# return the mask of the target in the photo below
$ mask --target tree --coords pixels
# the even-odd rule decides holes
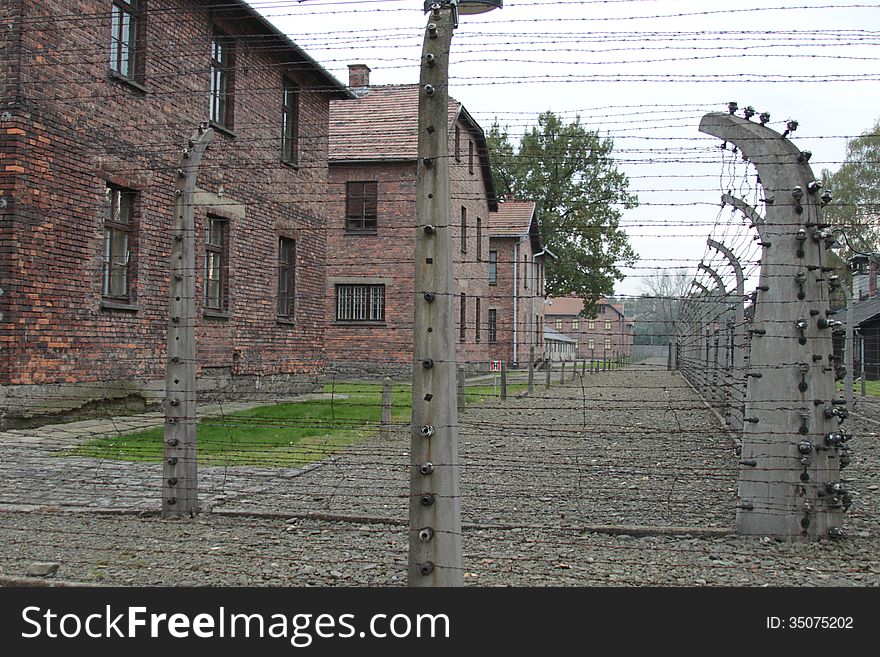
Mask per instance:
[[[641,286],[642,294],[630,304],[631,309],[635,305],[634,315],[639,333],[649,337],[645,344],[667,344],[674,339],[676,328],[684,299],[691,287],[693,276],[685,270],[665,271],[658,270],[655,274],[644,279]]]
[[[578,118],[567,124],[549,110],[538,117],[538,125],[524,134],[517,149],[510,143],[506,129],[502,130],[496,120],[487,137],[494,184],[499,192],[518,199],[536,201],[542,241],[558,258],[546,260],[546,289],[549,296],[577,295],[585,300],[585,316],[594,315],[598,298],[612,294],[615,282],[624,279],[620,267],[633,265],[637,257],[620,225],[621,210],[637,207],[637,197],[627,191],[629,182],[626,176],[618,170],[612,158],[613,142],[584,127]]]
[[[833,193],[833,201],[824,209],[824,216],[828,223],[843,229],[849,244],[844,242],[841,254],[844,258],[853,254],[850,246],[860,252],[875,252],[880,250],[880,119],[871,129],[848,141],[844,162],[838,171],[833,173],[826,169],[822,173],[824,186]]]

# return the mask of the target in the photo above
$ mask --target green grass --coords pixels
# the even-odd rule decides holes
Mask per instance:
[[[324,393],[333,393],[333,398],[262,406],[221,416],[207,417],[199,421],[197,428],[198,459],[201,465],[253,465],[275,467],[294,467],[317,461],[357,443],[376,433],[381,416],[381,384],[359,383],[336,383],[324,385]],[[64,456],[82,456],[101,459],[156,462],[162,458],[164,427],[155,428],[124,435],[96,439],[60,454]],[[405,424],[411,421],[411,386],[403,384],[392,386],[392,423]],[[468,386],[467,405],[479,405],[493,395],[493,386]],[[527,387],[524,383],[508,385],[509,396]]]
[[[880,380],[874,381],[865,381],[866,393],[869,396],[880,397]],[[858,381],[853,383],[853,389],[855,396],[861,396],[861,382]],[[838,390],[843,390],[844,386],[842,382],[838,382],[837,387]]]

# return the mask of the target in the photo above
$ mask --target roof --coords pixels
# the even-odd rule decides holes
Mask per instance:
[[[519,237],[527,235],[530,231],[535,214],[536,204],[531,201],[507,201],[499,204],[498,210],[490,215],[489,224],[491,237]]]
[[[549,340],[554,341],[570,343],[577,343],[577,340],[556,331],[550,328],[545,327],[543,331],[543,336],[545,341]]]
[[[584,309],[584,300],[580,297],[557,297],[545,299],[544,311],[546,315],[561,315],[580,316]],[[622,305],[610,303],[607,299],[600,299],[597,303],[597,307],[606,306],[612,308],[619,315],[623,318]]]
[[[418,156],[418,122],[419,85],[371,85],[365,94],[352,101],[330,103],[330,123],[329,156],[330,163],[400,161],[415,161]],[[460,121],[469,128],[475,138],[490,210],[497,210],[497,201],[492,181],[485,135],[482,129],[460,102],[450,97],[448,101],[448,129],[452,128]]]
[[[355,94],[310,56],[284,33],[247,3],[242,0],[229,0],[225,3],[221,2],[213,5],[212,12],[244,13],[246,17],[255,21],[263,27],[269,36],[279,41],[283,49],[290,49],[295,55],[294,62],[305,64],[305,68],[316,76],[319,82],[324,84],[329,97],[336,100],[351,99],[356,98]]]
[[[853,324],[857,326],[870,320],[880,315],[880,296],[876,296],[856,302],[852,306]]]

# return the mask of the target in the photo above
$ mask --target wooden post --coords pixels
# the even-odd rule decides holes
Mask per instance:
[[[528,392],[530,395],[534,393],[534,378],[535,356],[535,349],[533,345],[530,349],[528,372]]]
[[[506,361],[501,360],[500,387],[500,395],[502,400],[507,400],[507,378]]]
[[[565,370],[566,362],[562,360],[561,364],[560,373],[560,384],[564,384],[565,382]]]
[[[546,365],[546,382],[545,386],[548,390],[551,385],[551,381],[552,359],[548,359]]]
[[[392,424],[392,382],[390,378],[386,376],[383,380],[381,419],[381,429],[380,434],[383,439],[390,439],[392,436],[391,422]]]
[[[195,336],[196,314],[196,273],[194,196],[199,164],[213,137],[213,130],[203,126],[192,136],[182,154],[176,174],[174,207],[172,223],[171,267],[169,285],[169,321],[167,337],[165,420],[163,452],[163,481],[161,514],[163,518],[194,516],[198,513],[198,488],[196,438],[196,367]]]

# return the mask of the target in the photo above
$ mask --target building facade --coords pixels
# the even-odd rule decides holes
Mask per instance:
[[[527,367],[532,349],[537,363],[544,359],[544,263],[546,258],[554,256],[542,247],[534,202],[508,200],[499,204],[498,211],[490,215],[489,265],[488,334],[491,359],[506,361],[509,367]]]
[[[163,397],[174,179],[183,148],[200,123],[210,122],[215,135],[200,165],[195,209],[197,269],[197,362],[200,390],[207,393],[279,386],[286,391],[310,385],[324,366],[325,231],[329,103],[354,95],[244,2],[149,0],[9,0],[1,7],[0,76],[0,323],[0,411],[9,417],[73,409],[87,402],[132,396],[153,401]]]
[[[326,347],[329,368],[346,376],[411,375],[412,366],[417,168],[418,85],[370,86],[368,66],[351,64],[349,87],[359,95],[356,101],[332,102],[330,132],[330,196],[327,240]],[[489,361],[488,298],[489,216],[498,208],[491,180],[484,132],[460,103],[450,98],[448,114],[448,134],[450,159],[451,229],[453,252],[454,313],[456,317],[457,361],[485,369]]]
[[[631,356],[633,340],[633,321],[625,316],[622,304],[611,303],[607,300],[600,300],[597,305],[597,316],[593,318],[583,316],[584,300],[576,297],[547,298],[545,305],[545,320],[547,327],[572,338],[578,342],[577,359],[595,359],[604,360]]]

